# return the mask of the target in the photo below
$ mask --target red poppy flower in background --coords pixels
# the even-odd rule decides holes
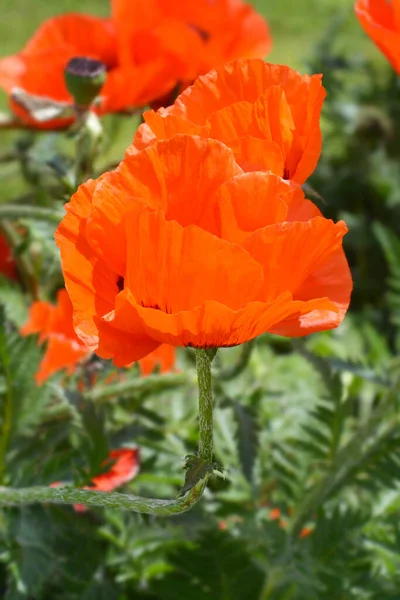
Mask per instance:
[[[163,40],[158,40],[159,51],[155,53],[154,46],[147,46],[147,40],[137,43],[141,53],[140,60],[133,55],[129,62],[122,61],[117,42],[118,33],[114,21],[81,14],[67,14],[46,20],[20,53],[0,60],[0,86],[9,93],[16,87],[22,88],[28,93],[49,98],[59,102],[73,102],[64,82],[64,70],[70,59],[79,56],[95,59],[105,64],[108,72],[106,82],[101,92],[102,101],[98,109],[100,113],[113,112],[133,107],[142,106],[164,94],[172,88],[182,73],[186,75],[185,66],[182,62],[182,51],[179,47],[177,53],[163,49]],[[190,52],[188,37],[196,41],[197,37],[189,29],[184,43],[180,37],[180,45],[185,44],[186,59],[187,65]],[[32,118],[24,111],[13,103],[13,107],[20,117],[32,124]],[[36,123],[40,127],[55,126],[51,123]],[[61,121],[55,124],[61,125],[65,121]]]
[[[320,128],[320,114],[325,95],[321,80],[322,75],[303,76],[286,66],[270,64],[258,59],[235,61],[198,78],[192,87],[185,90],[170,108],[144,112],[145,123],[138,128],[128,153],[133,153],[160,139],[167,139],[177,133],[194,134],[219,140],[233,149],[238,164],[246,171],[269,170],[282,177],[303,183],[316,167],[321,150],[322,140]]]
[[[44,22],[23,49],[18,53],[0,60],[0,86],[9,93],[15,87],[23,88],[28,93],[62,102],[72,102],[64,81],[64,69],[72,58],[82,56],[100,61],[107,67],[108,74],[106,82],[101,92],[102,102],[98,110],[102,113],[143,106],[166,95],[179,82],[191,81],[200,73],[235,56],[263,56],[269,48],[270,40],[266,24],[260,15],[240,0],[221,0],[211,3],[204,1],[198,3],[205,6],[189,9],[180,2],[129,0],[113,0],[112,5],[112,18],[104,19],[88,15],[71,13],[52,18]],[[35,121],[20,107],[13,103],[13,108],[23,120],[40,127],[61,126],[65,120],[42,123]],[[203,25],[207,27],[206,40]]]
[[[400,0],[394,0],[388,1],[382,0],[357,0],[355,4],[355,12],[362,26],[366,32],[373,41],[390,62],[395,70],[400,74]]]
[[[0,235],[0,274],[4,275],[10,279],[17,279],[16,263],[13,258],[12,253],[4,237]]]
[[[58,292],[56,305],[42,301],[37,301],[32,304],[28,321],[21,329],[21,335],[28,335],[39,332],[39,343],[47,342],[47,347],[38,371],[35,376],[36,381],[40,385],[53,374],[62,369],[67,369],[67,373],[72,373],[79,361],[88,356],[89,351],[78,338],[73,328],[72,317],[72,305],[65,288]]]
[[[112,0],[112,12],[120,34],[120,43],[126,51],[134,47],[130,41],[137,38],[139,32],[145,38],[148,33],[158,29],[173,33],[173,27],[183,27],[195,33],[200,44],[199,54],[191,56],[193,78],[236,58],[264,58],[271,49],[271,40],[265,19],[250,5],[242,0],[200,0],[185,2],[181,0],[148,0],[144,3],[139,1],[125,0]],[[178,40],[170,36],[172,47],[176,47]],[[182,57],[186,49],[182,47]],[[192,78],[183,76],[183,80]]]
[[[82,489],[108,492],[112,491],[135,478],[139,472],[140,466],[140,449],[129,449],[124,448],[110,451],[108,459],[102,464],[106,467],[110,460],[115,463],[105,472],[95,477],[91,480],[91,485],[83,487]],[[74,507],[77,512],[84,512],[88,509],[85,505],[75,504]],[[62,487],[62,482],[55,482],[49,487]]]
[[[267,331],[289,336],[298,336],[339,326],[348,307],[352,284],[350,272],[342,248],[342,238],[348,229],[343,221],[336,224],[322,217],[318,208],[305,198],[300,188],[269,172],[243,172],[230,149],[220,142],[196,136],[177,135],[169,140],[155,143],[139,153],[127,156],[116,170],[105,174],[97,181],[90,180],[81,186],[66,207],[67,212],[56,233],[66,285],[74,307],[74,323],[77,334],[93,351],[121,366],[142,358],[164,343],[176,346],[217,347],[241,344]]]

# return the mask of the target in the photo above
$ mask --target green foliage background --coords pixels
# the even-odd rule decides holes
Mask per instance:
[[[323,114],[324,148],[319,166],[309,183],[312,196],[327,217],[344,218],[351,228],[345,244],[355,280],[352,308],[341,328],[297,342],[271,336],[260,337],[248,353],[240,348],[220,351],[214,363],[216,408],[215,423],[216,460],[224,467],[226,479],[212,479],[203,501],[187,514],[169,520],[100,509],[77,515],[70,507],[39,506],[3,510],[0,514],[0,596],[6,600],[180,600],[254,600],[398,600],[400,581],[400,443],[398,410],[400,362],[400,266],[399,84],[390,67],[362,32],[347,0],[259,1],[258,8],[268,16],[275,47],[269,59],[309,72],[323,72],[328,95]],[[180,374],[167,378],[156,375],[146,381],[139,378],[136,368],[130,369],[123,387],[104,383],[114,367],[99,360],[96,366],[99,379],[94,389],[77,392],[77,382],[88,379],[85,369],[65,381],[59,376],[37,389],[33,379],[42,352],[34,338],[21,338],[16,331],[26,318],[28,295],[22,296],[18,285],[0,280],[0,324],[0,479],[4,486],[46,485],[62,479],[80,484],[98,470],[109,449],[133,443],[141,447],[141,472],[125,490],[139,495],[174,497],[183,483],[183,456],[195,452],[197,441],[197,404],[192,351],[179,352]],[[68,152],[68,141],[52,135],[34,137],[2,133],[1,153],[17,147],[21,161],[0,164],[1,203],[16,200],[48,207],[61,205],[63,198],[46,158]],[[0,46],[2,55],[15,51],[44,18],[70,9],[107,14],[106,0],[59,0],[53,4],[29,0],[1,1]],[[61,282],[52,238],[54,225],[24,219],[20,222],[29,230],[28,240],[17,249],[20,257],[31,258],[30,267],[50,299]],[[111,117],[106,120],[108,142],[97,170],[118,160],[131,139],[136,121]],[[271,519],[272,508],[281,511],[281,520]],[[313,530],[306,538],[298,536],[304,526]]]

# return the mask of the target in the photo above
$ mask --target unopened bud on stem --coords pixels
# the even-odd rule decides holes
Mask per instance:
[[[66,86],[68,91],[74,99],[76,105],[82,108],[88,108],[100,92],[105,83],[107,74],[105,65],[101,62],[97,60],[84,57],[73,57],[67,64],[64,71]]]

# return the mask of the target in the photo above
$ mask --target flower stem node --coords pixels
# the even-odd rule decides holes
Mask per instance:
[[[64,72],[66,87],[73,98],[77,106],[84,108],[88,108],[93,102],[100,92],[105,83],[107,75],[106,66],[100,61],[84,57],[73,57],[67,64]]]
[[[207,480],[209,476],[215,472],[222,473],[222,466],[215,462],[210,463],[199,457],[194,455],[187,455],[185,458],[185,463],[183,469],[186,471],[184,484],[179,494],[181,496],[185,494],[195,486],[202,480]]]

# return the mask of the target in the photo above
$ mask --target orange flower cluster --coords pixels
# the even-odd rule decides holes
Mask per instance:
[[[0,235],[0,274],[5,276],[10,279],[17,279],[16,265],[12,255],[12,253],[4,237]]]
[[[140,464],[140,453],[139,449],[118,449],[110,451],[108,459],[104,463],[105,467],[109,461],[114,461],[114,464],[105,472],[95,477],[91,481],[91,485],[82,488],[86,490],[93,490],[106,492],[110,492],[135,478],[139,472]],[[87,509],[86,505],[76,504],[73,506],[77,512],[85,512]],[[64,484],[60,482],[55,482],[49,487],[60,487]]]
[[[91,350],[121,366],[139,360],[165,343],[175,346],[216,347],[239,345],[267,331],[293,337],[339,326],[349,305],[352,282],[341,241],[347,230],[345,223],[326,220],[314,204],[305,198],[299,184],[313,168],[320,146],[319,111],[324,93],[319,78],[301,77],[289,68],[270,65],[256,59],[236,61],[203,78],[181,96],[174,105],[182,108],[186,117],[163,112],[151,113],[158,125],[168,124],[168,132],[155,134],[152,121],[149,144],[143,143],[143,130],[116,170],[82,184],[66,207],[67,213],[56,233],[66,285],[74,307],[74,322],[77,335]],[[267,156],[252,153],[255,146],[266,141]],[[281,175],[293,175],[298,182],[286,181]],[[205,131],[191,130],[191,126],[205,127]]]
[[[357,0],[355,4],[355,12],[363,28],[390,62],[395,70],[400,74],[400,0]]]
[[[58,293],[56,306],[48,302],[38,301],[33,303],[30,309],[30,315],[28,321],[21,329],[21,335],[27,335],[35,333],[40,333],[39,342],[48,341],[47,348],[39,369],[35,377],[39,386],[52,375],[65,368],[69,374],[74,371],[80,361],[88,356],[90,352],[77,336],[73,327],[73,308],[66,290],[62,289]],[[155,351],[138,362],[142,376],[150,374],[157,368],[164,372],[172,370],[175,362],[175,349],[167,345],[161,345]]]
[[[99,110],[103,113],[142,106],[168,93],[179,83],[192,80],[198,75],[231,59],[243,56],[262,57],[269,51],[271,43],[267,26],[263,18],[250,6],[242,0],[197,0],[191,3],[178,0],[111,0],[111,18],[105,19],[83,14],[66,14],[52,18],[43,23],[21,51],[0,61],[0,86],[8,92],[17,87],[23,88],[26,92],[60,101],[71,101],[64,82],[64,69],[71,58],[83,56],[101,61],[108,70],[107,80],[101,93],[102,101]],[[17,106],[13,106],[20,116],[32,124],[28,115]]]

